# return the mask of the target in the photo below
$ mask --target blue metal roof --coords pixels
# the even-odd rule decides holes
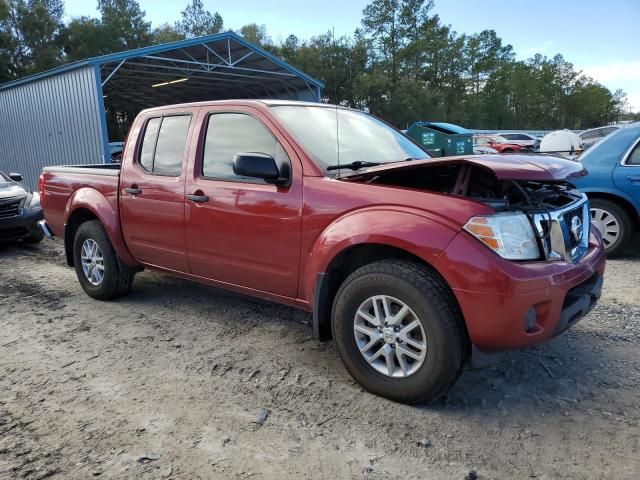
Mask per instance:
[[[182,40],[174,42],[135,49],[94,57],[60,66],[49,70],[8,82],[0,85],[0,91],[40,79],[89,65],[100,65],[174,50],[178,50],[200,44],[224,40],[231,40],[267,59],[286,71],[303,79],[317,88],[324,88],[324,83],[310,76],[276,56],[256,45],[249,42],[239,35],[232,31],[222,32],[222,33]]]

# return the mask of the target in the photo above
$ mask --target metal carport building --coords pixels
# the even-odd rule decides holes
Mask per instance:
[[[136,114],[144,108],[175,103],[234,98],[273,98],[318,101],[324,84],[232,32],[218,34],[105,55],[61,66],[51,70],[0,85],[0,170],[22,172],[27,185],[34,189],[42,167],[47,165],[104,163],[110,161],[110,141],[122,139],[109,137],[108,122],[125,110],[128,114],[115,119],[125,129]]]

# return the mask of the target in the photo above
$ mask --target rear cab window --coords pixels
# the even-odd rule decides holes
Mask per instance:
[[[190,114],[183,115],[171,115],[152,118],[147,121],[138,159],[139,166],[149,174],[180,177],[191,118]]]

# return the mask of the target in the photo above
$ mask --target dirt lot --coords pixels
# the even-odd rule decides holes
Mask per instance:
[[[40,246],[0,246],[0,479],[9,478],[297,478],[378,478],[465,479],[473,469],[480,478],[620,478],[639,478],[640,459],[640,253],[609,263],[604,296],[599,306],[573,330],[544,345],[510,353],[490,367],[466,372],[445,400],[436,405],[412,407],[392,403],[364,392],[344,371],[333,343],[322,345],[312,339],[309,314],[147,272],[137,276],[132,295],[112,303],[95,302],[81,291],[73,270],[65,266],[60,244],[45,240]]]

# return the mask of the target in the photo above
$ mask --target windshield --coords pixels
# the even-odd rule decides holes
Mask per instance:
[[[330,166],[350,164],[354,162],[381,163],[391,163],[411,159],[430,159],[430,155],[407,137],[376,118],[362,112],[338,108],[307,106],[274,106],[270,109],[289,131],[300,145],[312,158],[317,164],[325,170]]]
[[[7,183],[11,181],[4,173],[0,171],[0,183]]]

